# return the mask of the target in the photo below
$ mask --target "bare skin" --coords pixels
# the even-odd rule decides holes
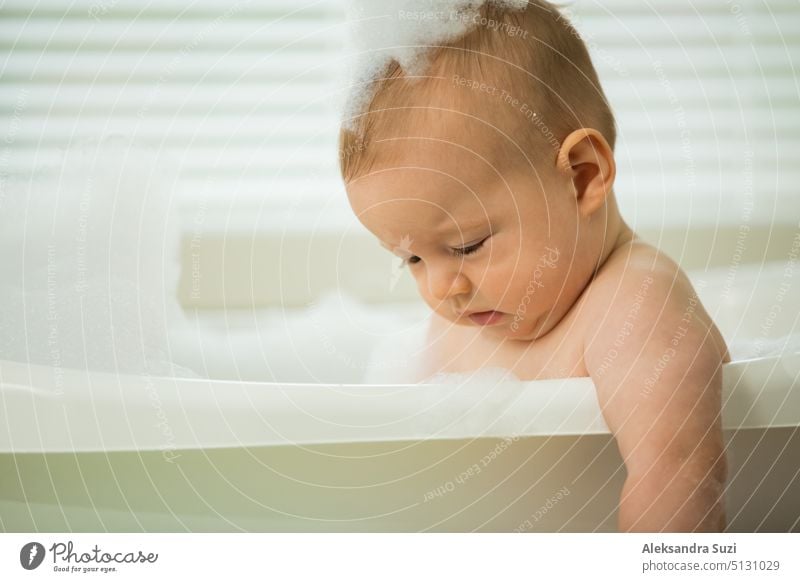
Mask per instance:
[[[508,368],[523,380],[588,376],[593,379],[604,419],[615,438],[628,473],[620,500],[619,527],[621,531],[722,531],[726,524],[721,496],[727,473],[721,429],[721,364],[730,360],[723,338],[697,299],[687,278],[673,261],[639,239],[620,217],[612,191],[616,167],[612,151],[599,132],[585,127],[570,134],[562,143],[553,163],[530,167],[530,160],[493,160],[490,145],[477,143],[468,148],[431,134],[380,144],[392,161],[347,184],[349,200],[359,219],[388,249],[405,258],[423,299],[433,309],[426,361],[421,363],[421,379],[436,372],[465,372],[488,366]]]

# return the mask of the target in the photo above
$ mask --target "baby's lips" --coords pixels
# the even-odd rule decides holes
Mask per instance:
[[[493,311],[486,311],[482,312],[474,312],[467,314],[470,320],[479,325],[495,325],[501,321],[505,314],[501,312]]]

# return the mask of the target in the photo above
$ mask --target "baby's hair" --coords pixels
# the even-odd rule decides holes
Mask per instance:
[[[613,148],[616,137],[614,118],[583,39],[554,4],[543,0],[530,0],[526,8],[515,10],[486,1],[466,33],[458,39],[429,48],[424,74],[414,75],[407,73],[396,60],[391,61],[383,75],[371,82],[373,86],[355,89],[372,92],[366,106],[352,119],[345,120],[340,133],[340,170],[346,183],[373,170],[378,162],[372,143],[387,138],[409,137],[416,127],[432,127],[442,123],[442,109],[453,110],[465,116],[464,126],[476,127],[475,120],[502,142],[502,148],[524,152],[532,161],[545,156],[554,163],[562,140],[573,131],[582,127],[591,127],[599,131]]]

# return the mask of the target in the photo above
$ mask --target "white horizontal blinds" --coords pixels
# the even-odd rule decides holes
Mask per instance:
[[[0,112],[12,119],[5,134],[13,137],[0,159],[2,172],[23,172],[58,159],[59,150],[101,135],[122,134],[175,159],[183,170],[182,197],[188,207],[235,209],[247,224],[265,206],[276,216],[287,209],[302,218],[302,207],[325,208],[325,218],[348,211],[336,170],[337,78],[343,74],[344,12],[341,0],[162,1],[120,0],[7,0],[0,5]],[[637,224],[685,224],[689,216],[702,221],[795,220],[799,214],[800,108],[796,66],[800,63],[800,5],[794,0],[672,0],[668,1],[579,0],[567,9],[586,39],[619,122],[617,193],[626,217]],[[207,212],[207,219],[224,213]]]
[[[246,1],[208,0],[182,1],[98,0],[12,0],[1,3],[0,36],[0,108],[11,112],[20,98],[25,102],[17,122],[15,141],[6,165],[10,172],[25,173],[44,164],[57,163],[61,150],[100,136],[118,134],[158,151],[181,167],[183,179],[178,189],[189,210],[201,201],[205,208],[232,208],[251,218],[256,207],[284,208],[299,201],[316,206],[334,196],[342,198],[336,165],[336,140],[339,115],[336,105],[346,31],[342,5],[337,1],[257,0]]]
[[[571,9],[577,27],[586,38],[605,89],[617,117],[619,130],[617,195],[624,214],[634,222],[645,224],[701,222],[741,223],[756,220],[796,222],[800,219],[800,91],[797,78],[800,65],[800,4],[794,0],[672,0],[668,2],[615,0],[576,2]]]

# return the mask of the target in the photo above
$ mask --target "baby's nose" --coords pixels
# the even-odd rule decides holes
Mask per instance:
[[[440,301],[444,301],[452,297],[470,292],[471,288],[471,284],[469,280],[459,268],[442,267],[434,269],[429,269],[427,279],[428,287],[428,291],[431,296]]]

